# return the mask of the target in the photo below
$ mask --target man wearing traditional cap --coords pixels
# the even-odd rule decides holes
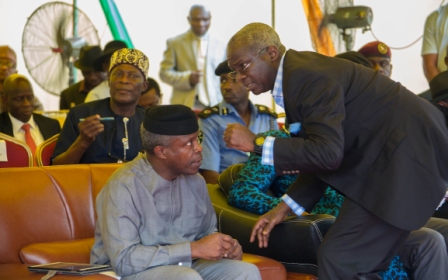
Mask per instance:
[[[277,115],[267,107],[262,105],[254,105],[249,99],[249,92],[242,83],[235,80],[228,75],[231,71],[227,64],[227,61],[223,61],[215,70],[215,75],[220,77],[220,90],[224,100],[212,107],[207,108],[199,114],[199,126],[203,134],[203,159],[200,171],[207,183],[216,184],[219,174],[232,164],[241,163],[247,161],[248,157],[247,153],[234,149],[228,148],[223,140],[223,133],[229,123],[237,123],[248,128],[255,134],[269,130],[278,129]]]
[[[390,78],[392,72],[391,55],[391,51],[389,47],[385,43],[378,41],[374,41],[366,44],[359,49],[358,52],[365,56],[369,61],[371,65],[371,68]]]
[[[93,66],[93,61],[101,55],[102,53],[100,46],[83,46],[80,51],[79,59],[75,61],[74,65],[77,69],[81,70],[84,79],[70,86],[61,93],[60,98],[60,110],[69,109],[79,104],[83,103],[89,91],[97,86],[105,80],[106,76],[105,72],[101,71],[97,71]]]
[[[125,162],[134,159],[141,150],[141,140],[138,136],[139,127],[143,120],[144,109],[136,104],[142,92],[146,90],[147,86],[146,77],[149,66],[148,58],[140,50],[123,48],[117,51],[112,55],[109,72],[110,97],[108,98],[82,104],[71,108],[68,114],[54,151],[52,165],[64,164],[89,163]]]
[[[101,55],[93,61],[93,68],[97,71],[102,71],[108,73],[109,71],[111,59],[112,54],[116,51],[123,48],[128,48],[125,42],[118,40],[114,40],[107,43]],[[85,99],[85,102],[89,102],[106,98],[110,97],[110,90],[107,78],[88,93]]]
[[[3,86],[7,110],[0,114],[0,132],[7,134],[28,144],[33,154],[34,154],[36,147],[49,138],[60,132],[60,125],[58,121],[54,119],[46,117],[40,114],[33,114],[34,95],[31,83],[25,76],[15,73],[8,76],[5,80]]]
[[[378,271],[384,270],[403,245],[412,230],[421,228],[429,219],[443,198],[448,186],[448,170],[445,163],[448,156],[448,151],[439,148],[448,142],[448,134],[443,114],[426,101],[421,99],[397,82],[350,62],[312,52],[301,52],[286,49],[275,30],[263,23],[250,23],[237,32],[229,41],[227,48],[227,59],[237,79],[257,95],[271,90],[274,100],[285,109],[287,123],[300,127],[299,132],[290,138],[251,138],[249,133],[230,125],[223,134],[227,146],[247,152],[255,152],[261,155],[263,164],[273,165],[277,174],[299,174],[276,208],[260,217],[253,228],[250,241],[258,240],[259,247],[267,247],[271,230],[292,212],[299,215],[313,207],[329,185],[346,196],[338,217],[323,239],[317,255],[319,279],[378,279]],[[448,279],[448,269],[444,263],[440,275],[434,279]]]
[[[8,76],[12,74],[17,73],[17,58],[16,54],[14,50],[8,46],[4,45],[5,46],[0,46],[0,113],[7,111],[6,99],[3,95],[3,84],[5,80]],[[43,107],[41,103],[37,97],[34,97],[33,106],[33,110],[38,110],[43,111]]]
[[[204,180],[198,173],[202,158],[202,148],[198,139],[199,133],[196,115],[191,109],[183,105],[160,105],[147,110],[140,132],[145,153],[139,156],[116,171],[109,179],[106,185],[99,194],[96,200],[98,218],[96,223],[95,242],[91,252],[91,263],[100,264],[111,264],[113,270],[125,280],[136,279],[232,279],[261,279],[258,269],[252,264],[242,262],[242,249],[237,240],[227,235],[218,233],[216,215],[212,206]]]

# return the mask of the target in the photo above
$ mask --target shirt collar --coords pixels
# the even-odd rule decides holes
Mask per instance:
[[[15,118],[8,112],[8,114],[11,120],[13,132],[15,133],[20,131],[21,130],[24,123],[21,121]],[[36,129],[37,127],[37,126],[34,120],[33,116],[32,114],[28,122],[27,123],[31,125],[29,126],[33,129]]]
[[[88,92],[88,90],[86,88],[85,84],[85,80],[82,80],[80,83],[79,92]]]
[[[274,87],[271,93],[275,101],[280,107],[284,108],[283,97],[282,83],[283,77],[283,65],[286,52],[283,55],[279,65],[276,78],[274,83]]]
[[[228,109],[228,114],[233,113],[239,116],[238,113],[234,107],[230,104],[222,100],[219,105],[219,115],[222,115],[222,108],[225,107]],[[251,114],[252,118],[254,118],[258,115],[258,111],[257,109],[251,101],[250,99],[249,102],[249,106],[251,110]]]
[[[193,37],[198,40],[208,41],[209,37],[209,31],[207,31],[204,35],[200,36],[197,36],[190,28],[190,32]]]

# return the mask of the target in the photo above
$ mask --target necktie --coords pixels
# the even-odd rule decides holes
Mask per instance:
[[[205,65],[207,49],[207,41],[206,41],[202,39],[198,39],[197,46],[197,64],[198,70],[202,71],[203,75],[205,75]],[[205,87],[205,77],[203,76],[200,81],[196,86],[197,90],[197,94],[199,99],[201,103],[208,107],[209,103],[209,102],[207,94]]]
[[[36,145],[31,135],[30,128],[30,124],[26,123],[27,124],[23,124],[22,128],[25,132],[25,140],[27,144],[30,148],[33,155],[34,155],[36,149]]]

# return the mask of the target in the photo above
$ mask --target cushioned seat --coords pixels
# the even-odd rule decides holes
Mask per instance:
[[[59,261],[89,263],[90,251],[94,241],[95,219],[95,199],[109,177],[121,164],[78,164],[71,165],[19,168],[0,168],[0,177],[3,181],[0,185],[0,259],[0,280],[23,279],[41,279],[44,274],[32,273],[27,270],[27,265]],[[279,262],[270,258],[251,254],[244,254],[243,259],[256,265],[259,269],[264,280],[287,279],[285,267]],[[51,279],[57,280],[70,279],[114,279],[104,275],[78,276],[57,275]],[[300,280],[308,280],[298,275]]]
[[[243,248],[244,252],[268,257],[277,260],[284,264],[288,272],[294,272],[308,274],[309,277],[316,277],[312,275],[317,275],[317,250],[322,241],[324,236],[334,221],[335,217],[328,215],[321,214],[317,215],[295,216],[287,219],[275,227],[271,233],[268,247],[263,249],[259,248],[257,242],[251,243],[249,241],[251,231],[253,226],[260,216],[228,205],[226,194],[236,178],[241,165],[236,165],[230,167],[219,176],[219,185],[208,185],[209,192],[213,205],[218,216],[218,224],[220,232],[231,235],[239,241]]]

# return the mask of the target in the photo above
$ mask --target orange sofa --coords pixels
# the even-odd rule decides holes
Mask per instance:
[[[94,241],[95,213],[95,198],[111,174],[118,168],[121,164],[80,164],[74,165],[18,168],[0,168],[0,280],[7,279],[40,279],[43,274],[29,272],[26,265],[60,261],[89,263],[89,253]],[[259,268],[263,279],[287,279],[308,280],[317,279],[314,275],[299,273],[287,273],[284,266],[279,262],[269,258],[251,254],[244,254],[244,260],[256,264]],[[51,279],[114,279],[106,275],[74,276],[58,275]]]

